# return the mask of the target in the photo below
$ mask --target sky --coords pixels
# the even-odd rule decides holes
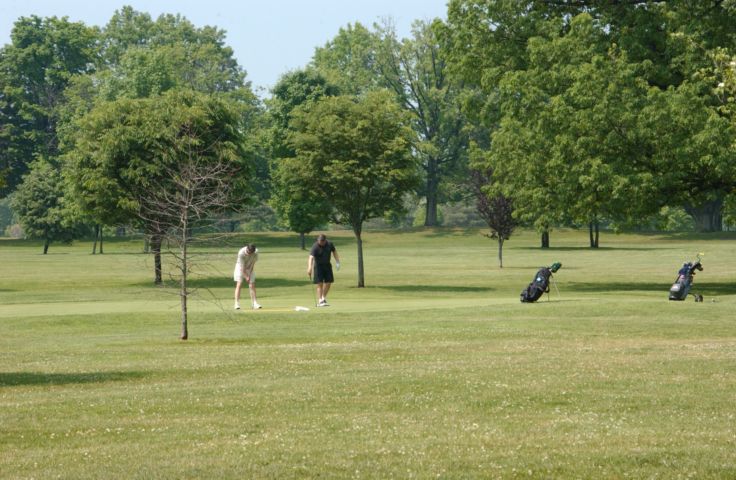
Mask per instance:
[[[98,0],[94,1],[72,0],[0,0],[0,46],[9,43],[14,22],[21,16],[59,17],[68,16],[69,20],[102,27],[107,24],[115,11],[128,4],[138,11],[150,14],[153,19],[164,13],[181,14],[199,28],[209,24],[226,31],[226,44],[231,47],[240,66],[247,71],[247,78],[261,95],[265,96],[283,73],[306,66],[316,49],[335,37],[341,27],[357,22],[369,27],[385,18],[392,20],[400,37],[410,37],[411,23],[417,20],[446,19],[446,0],[157,0]]]

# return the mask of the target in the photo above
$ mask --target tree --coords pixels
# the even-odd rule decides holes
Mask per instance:
[[[625,54],[614,49],[607,51],[589,15],[583,14],[572,19],[570,30],[563,36],[539,37],[530,41],[528,69],[507,74],[500,81],[502,106],[505,117],[493,135],[491,165],[504,175],[506,192],[513,192],[520,209],[552,209],[558,211],[558,218],[568,217],[577,222],[589,224],[591,231],[591,247],[598,247],[598,224],[602,218],[625,220],[639,218],[658,211],[660,179],[652,173],[661,166],[653,163],[657,158],[651,154],[654,148],[646,128],[647,120],[643,115],[658,90],[644,82],[638,74],[639,65],[630,63]],[[531,199],[551,185],[557,196],[557,202],[537,203]],[[541,169],[545,174],[534,177],[537,181],[530,183],[529,169]]]
[[[329,84],[325,78],[313,69],[299,70],[285,74],[272,90],[273,97],[268,101],[271,124],[270,138],[273,179],[273,188],[271,202],[284,224],[291,230],[299,234],[301,248],[305,250],[305,235],[312,231],[329,220],[330,208],[325,198],[305,184],[299,176],[282,159],[296,156],[288,141],[289,123],[292,112],[298,107],[317,100],[325,96],[334,96],[338,94],[337,87]]]
[[[197,28],[181,16],[162,15],[154,21],[148,14],[135,11],[129,6],[116,12],[101,33],[103,63],[97,71],[73,79],[66,91],[66,101],[61,113],[62,147],[64,151],[75,151],[83,116],[96,108],[107,109],[115,100],[154,98],[178,89],[199,91],[217,97],[234,109],[244,133],[242,149],[249,158],[263,161],[262,149],[254,132],[262,115],[260,103],[245,80],[245,73],[234,59],[232,50],[224,44],[225,32],[213,27]],[[78,197],[83,204],[84,210],[96,223],[110,225],[139,223],[131,209],[115,207],[117,195],[110,191],[107,201],[101,197],[92,202],[85,200],[84,195]],[[155,247],[155,237],[161,236],[154,223],[147,223],[146,235],[151,235]]]
[[[141,98],[159,94],[173,88],[186,88],[210,94],[236,91],[251,87],[245,81],[246,74],[236,62],[232,49],[225,44],[225,31],[209,26],[198,28],[185,18],[179,15],[162,14],[154,22],[148,14],[138,12],[127,6],[116,12],[101,33],[103,46],[102,55],[106,63],[98,79],[102,96],[108,100],[122,97]]]
[[[124,220],[137,219],[138,223],[151,238],[151,249],[154,255],[154,283],[161,284],[161,244],[170,221],[163,213],[158,218],[154,213],[157,209],[140,203],[153,195],[152,190],[174,188],[170,182],[170,169],[181,161],[182,142],[192,142],[191,132],[196,132],[197,145],[205,150],[198,156],[203,160],[225,161],[239,172],[229,180],[233,183],[232,192],[246,193],[250,162],[243,153],[242,120],[234,109],[222,100],[195,92],[174,90],[152,99],[123,99],[98,105],[79,122],[78,137],[67,157],[66,174],[77,200],[85,211],[93,212],[107,224],[116,224]],[[237,204],[234,198],[230,204]]]
[[[627,183],[624,188],[614,188],[617,195],[628,189],[637,195],[622,205],[626,211],[618,211],[614,202],[598,208],[600,215],[581,214],[580,204],[570,211],[578,222],[590,222],[592,245],[597,243],[593,235],[597,219],[616,213],[607,219],[625,223],[639,217],[629,207],[633,205],[661,206],[663,202],[686,206],[702,225],[720,225],[720,211],[725,189],[731,183],[732,160],[723,147],[731,143],[726,125],[717,118],[721,100],[711,73],[719,63],[716,58],[719,51],[733,52],[736,44],[731,28],[736,10],[731,2],[693,2],[689,0],[675,0],[666,2],[589,0],[573,1],[522,1],[452,0],[448,8],[448,24],[440,29],[451,70],[485,97],[480,101],[467,103],[466,116],[496,131],[504,121],[509,129],[515,126],[515,113],[502,109],[502,102],[515,96],[520,106],[518,112],[529,114],[524,103],[535,91],[515,91],[510,87],[512,76],[535,70],[547,79],[534,85],[548,93],[570,81],[576,80],[577,86],[556,97],[565,101],[557,105],[582,125],[608,108],[617,124],[599,150],[619,148],[619,162],[589,156],[583,165],[571,169],[571,162],[560,164],[561,171],[577,175],[592,186],[612,176]],[[535,43],[577,37],[582,45],[567,41],[569,50],[557,49],[558,57],[548,56],[547,66],[562,75],[559,85],[533,56]],[[646,110],[653,118],[674,122],[674,133],[647,123],[644,115],[625,116],[622,112],[637,113]],[[590,17],[596,34],[584,40],[580,36],[580,14]],[[618,78],[610,81],[604,72],[617,62],[626,65]],[[595,47],[597,53],[582,63],[571,56],[583,53],[586,47]],[[691,118],[680,106],[686,97],[698,112]],[[605,86],[617,83],[628,85],[618,93],[606,90]],[[586,204],[593,205],[602,201],[591,197],[589,188]],[[673,168],[671,151],[678,151],[677,166]],[[549,146],[536,134],[527,139]],[[591,98],[601,92],[609,95],[607,100]],[[573,190],[574,185],[562,185],[561,193]],[[644,188],[637,191],[635,184],[643,179]],[[539,172],[541,163],[526,165]],[[521,200],[517,205],[525,209],[530,203]],[[702,173],[713,169],[723,176]],[[646,169],[653,178],[642,178]],[[575,148],[574,142],[560,148]],[[628,167],[632,177],[625,181]],[[507,96],[498,95],[505,87]],[[606,198],[603,189],[597,197]],[[669,155],[670,165],[663,161]],[[592,139],[589,132],[582,136]]]
[[[384,215],[389,210],[402,208],[402,195],[418,185],[416,160],[410,155],[411,133],[406,116],[395,103],[388,92],[370,92],[358,98],[345,96],[326,97],[296,109],[292,119],[293,132],[290,136],[290,143],[297,156],[283,160],[307,184],[330,203],[332,221],[351,227],[357,241],[358,265],[358,287],[365,287],[362,234],[363,224],[366,220]]]
[[[67,243],[74,239],[82,230],[69,205],[65,200],[63,182],[56,168],[48,162],[43,160],[38,160],[32,164],[31,169],[23,178],[22,182],[13,196],[11,204],[27,237],[40,239],[44,241],[43,254],[47,254],[51,242],[62,242]]]
[[[378,33],[380,40],[376,61],[377,67],[380,74],[379,81],[395,93],[399,103],[412,117],[411,125],[416,134],[415,152],[420,159],[425,179],[425,183],[421,193],[426,199],[425,226],[438,226],[437,204],[443,200],[446,184],[463,177],[466,173],[464,153],[468,144],[463,131],[465,119],[460,110],[459,99],[461,84],[451,80],[447,70],[443,51],[431,24],[424,22],[416,22],[413,27],[412,38],[399,41],[394,28],[388,23]]]
[[[329,220],[331,209],[327,199],[304,182],[298,171],[294,171],[289,168],[290,162],[281,162],[275,172],[274,183],[275,187],[271,201],[282,221],[291,231],[299,234],[300,240],[300,249],[305,250],[305,236]]]
[[[497,239],[499,267],[503,269],[503,245],[511,236],[518,223],[513,216],[513,200],[499,193],[488,192],[492,184],[492,172],[488,170],[471,170],[470,177],[470,182],[476,205],[476,209],[490,229],[489,239]]]
[[[181,131],[170,153],[176,157],[176,161],[163,166],[163,174],[139,199],[139,217],[145,221],[158,223],[170,245],[176,246],[170,253],[174,256],[177,273],[173,276],[178,280],[181,311],[181,328],[180,339],[188,340],[188,300],[192,292],[189,283],[189,276],[193,269],[193,259],[188,246],[194,241],[192,233],[194,227],[201,227],[212,220],[213,215],[229,210],[234,183],[231,178],[238,173],[231,149],[220,145],[203,143],[214,139],[211,133],[206,131],[208,127],[195,118],[180,120]]]
[[[82,24],[69,22],[67,18],[43,18],[32,16],[22,17],[15,22],[11,35],[11,43],[0,49],[0,155],[0,196],[10,193],[18,184],[33,159],[43,157],[53,162],[58,155],[57,112],[64,90],[73,76],[93,71],[97,56],[96,43],[98,39],[97,31]]]
[[[530,39],[543,34],[550,28],[548,14],[537,6],[539,2],[525,1],[452,0],[448,5],[448,17],[446,25],[436,21],[433,27],[439,38],[447,65],[448,73],[463,83],[464,89],[461,95],[461,102],[471,135],[470,147],[480,155],[490,157],[495,146],[491,141],[491,136],[503,122],[514,122],[501,110],[500,83],[503,76],[527,69],[529,53],[527,47]],[[537,187],[529,198],[522,199],[514,192],[516,209],[515,214],[523,222],[534,225],[541,234],[543,248],[549,247],[550,229],[560,221],[558,210],[546,208],[555,203],[559,194],[555,189],[554,178],[547,174],[547,165],[543,160],[543,151],[539,148],[540,159],[523,171],[523,176],[531,176]],[[513,159],[540,144],[528,143],[528,137],[509,142],[506,157]],[[496,183],[505,184],[510,174],[504,168],[494,168],[489,165],[496,177]]]
[[[348,24],[345,28],[341,28],[335,38],[315,50],[312,61],[312,66],[326,78],[329,83],[335,85],[341,93],[354,95],[363,93],[380,87],[376,66],[376,58],[377,38],[373,33],[357,21],[354,25]]]

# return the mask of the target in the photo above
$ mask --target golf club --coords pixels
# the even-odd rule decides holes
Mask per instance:
[[[309,274],[310,284],[312,284],[312,288],[314,300],[314,303],[315,307],[318,307],[318,302],[317,297],[316,286],[312,281],[312,276],[310,275]]]

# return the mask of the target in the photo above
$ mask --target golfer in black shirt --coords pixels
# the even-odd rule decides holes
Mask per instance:
[[[317,307],[324,307],[329,305],[326,298],[334,279],[330,257],[333,254],[336,262],[336,269],[340,270],[340,262],[338,254],[333,243],[328,241],[324,234],[320,234],[310,250],[310,255],[308,260],[307,273],[317,287],[317,292],[319,299]]]

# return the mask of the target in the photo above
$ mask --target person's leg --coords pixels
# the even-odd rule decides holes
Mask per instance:
[[[316,284],[316,288],[317,292],[318,302],[321,302],[323,299],[323,287],[325,284],[321,282]]]
[[[324,284],[322,292],[322,300],[326,306],[327,304],[327,295],[330,289],[331,285],[334,281],[334,278],[332,270],[331,265],[327,265],[323,273],[324,275]]]
[[[249,284],[249,291],[252,303],[253,308],[260,308],[260,306],[257,301],[256,294],[256,292],[255,281],[251,281]]]
[[[242,280],[238,280],[236,284],[234,297],[235,301],[234,305],[235,309],[239,309],[240,308],[239,304],[240,294],[241,294]]]

